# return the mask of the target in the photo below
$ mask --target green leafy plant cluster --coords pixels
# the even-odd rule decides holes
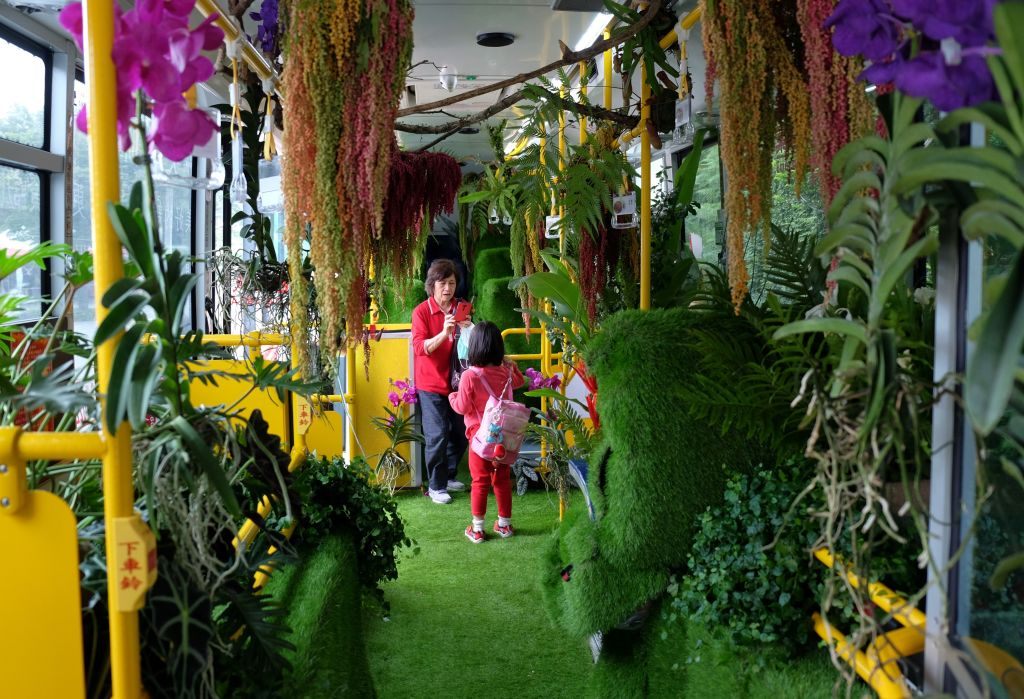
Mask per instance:
[[[775,469],[759,467],[750,474],[735,474],[728,479],[723,504],[708,509],[700,515],[686,571],[670,589],[674,611],[691,622],[721,627],[734,644],[777,642],[792,648],[805,646],[809,637],[811,612],[816,609],[821,576],[813,569],[809,551],[817,538],[818,527],[805,501],[793,507],[806,483],[806,464],[791,464]]]
[[[380,583],[398,578],[397,557],[400,548],[414,546],[414,542],[406,535],[404,522],[398,514],[397,504],[392,495],[372,483],[373,469],[360,457],[347,465],[339,456],[332,459],[310,460],[296,475],[292,490],[301,504],[300,525],[295,540],[298,546],[313,546],[330,534],[350,530],[355,537],[360,582],[383,600]]]

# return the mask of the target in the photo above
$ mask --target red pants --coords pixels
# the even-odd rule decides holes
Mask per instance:
[[[488,492],[493,486],[499,517],[511,518],[511,490],[510,465],[486,461],[470,449],[468,462],[470,473],[472,477],[471,494],[471,512],[473,516],[482,518],[486,513]]]

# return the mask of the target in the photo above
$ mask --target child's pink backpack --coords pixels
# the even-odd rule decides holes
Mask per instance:
[[[482,415],[480,427],[472,438],[471,445],[472,451],[485,460],[505,464],[514,463],[520,451],[530,417],[530,411],[526,406],[511,399],[511,387],[512,375],[511,371],[500,398],[495,396],[479,368],[470,367],[476,372],[489,396],[488,400]]]

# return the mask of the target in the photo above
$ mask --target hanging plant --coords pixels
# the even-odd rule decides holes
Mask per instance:
[[[873,107],[857,77],[863,68],[863,60],[841,56],[833,50],[830,29],[826,27],[826,21],[835,9],[837,0],[798,0],[797,5],[801,34],[804,46],[805,66],[811,110],[811,163],[819,180],[823,200],[826,209],[843,182],[832,171],[831,165],[835,156],[845,145],[869,132],[872,126]]]
[[[797,189],[804,178],[810,150],[810,107],[807,86],[800,69],[802,60],[795,39],[796,17],[785,13],[788,8],[762,0],[700,0],[703,13],[702,36],[709,63],[706,77],[707,105],[712,106],[714,79],[720,80],[721,158],[731,181],[725,196],[728,271],[734,305],[738,308],[747,293],[750,276],[744,260],[744,242],[747,235],[770,231],[772,156],[776,142],[782,140],[794,162],[794,175]]]
[[[411,278],[419,266],[428,233],[432,226],[433,218],[442,213],[452,213],[456,195],[462,182],[461,168],[454,158],[444,153],[396,151],[391,161],[383,223],[380,236],[372,242],[373,258],[378,274],[387,274],[400,283]]]
[[[294,0],[287,3],[288,28],[283,81],[288,98],[285,106],[286,144],[283,181],[290,222],[288,226],[289,262],[293,278],[299,277],[301,246],[308,227],[316,297],[322,320],[321,347],[332,352],[360,341],[366,309],[371,241],[382,234],[389,170],[394,144],[392,128],[411,53],[413,10],[408,0],[361,0],[357,2]],[[306,333],[298,292],[292,308],[293,333]],[[296,360],[308,371],[308,356]]]

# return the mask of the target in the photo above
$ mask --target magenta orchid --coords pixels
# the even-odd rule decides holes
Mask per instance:
[[[394,408],[404,404],[410,405],[417,403],[416,389],[412,381],[406,379],[402,380],[388,380],[395,390],[390,391],[388,395],[388,400]]]
[[[215,16],[208,17],[193,30],[188,27],[189,16],[194,8],[195,0],[140,0],[133,9],[123,13],[115,3],[114,39],[111,57],[117,73],[117,128],[122,149],[130,147],[129,123],[136,111],[135,93],[141,90],[153,102],[152,109],[155,120],[150,143],[169,159],[179,161],[189,156],[195,146],[206,144],[216,131],[217,125],[205,111],[189,108],[184,95],[192,86],[210,78],[214,72],[213,63],[201,53],[215,49],[223,39],[223,32],[214,25]],[[60,23],[71,33],[79,47],[83,46],[83,9],[79,1],[66,6],[60,13]],[[88,116],[84,106],[75,121],[80,130],[87,131]]]
[[[561,385],[561,378],[558,376],[546,377],[540,372],[532,368],[528,368],[524,371],[529,381],[528,387],[530,391],[545,388],[549,388],[556,391]]]

